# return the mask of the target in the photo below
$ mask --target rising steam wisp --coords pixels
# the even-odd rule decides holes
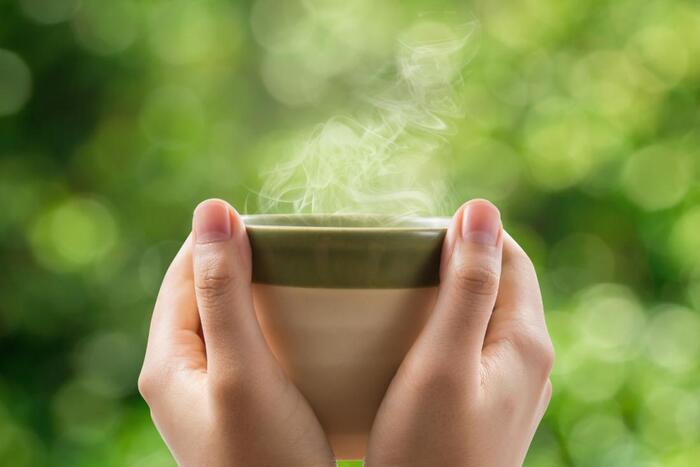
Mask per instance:
[[[400,36],[391,79],[382,82],[365,100],[368,108],[362,116],[337,116],[318,126],[298,152],[288,161],[280,164],[266,174],[259,196],[260,209],[264,212],[325,213],[380,213],[394,216],[433,215],[440,212],[446,198],[446,189],[438,157],[451,128],[450,122],[464,115],[458,92],[461,81],[461,72],[469,57],[467,46],[475,29],[475,23],[467,23],[454,27],[437,21],[424,21],[413,26]]]

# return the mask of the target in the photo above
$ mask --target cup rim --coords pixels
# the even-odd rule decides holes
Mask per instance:
[[[335,231],[350,232],[368,232],[375,233],[383,231],[398,232],[442,231],[447,229],[451,218],[444,216],[396,216],[380,214],[352,213],[312,214],[303,213],[299,214],[248,214],[241,216],[247,229],[283,231],[314,231],[331,232]]]

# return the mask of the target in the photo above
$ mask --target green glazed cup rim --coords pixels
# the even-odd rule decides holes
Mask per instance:
[[[359,214],[256,214],[242,216],[251,245],[253,257],[253,282],[265,284],[300,287],[373,289],[429,287],[439,284],[439,267],[442,245],[450,219],[446,217],[424,217]]]
[[[259,229],[292,230],[300,229],[307,230],[323,230],[382,231],[406,231],[443,230],[447,228],[450,218],[435,216],[428,217],[416,216],[398,216],[367,214],[253,214],[242,216],[247,229]]]

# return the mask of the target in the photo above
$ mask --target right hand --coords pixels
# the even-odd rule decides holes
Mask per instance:
[[[552,388],[549,376],[553,361],[553,348],[545,324],[542,301],[534,268],[526,254],[502,228],[499,211],[487,201],[475,200],[464,205],[455,215],[443,247],[442,278],[437,303],[427,324],[400,366],[379,409],[371,432],[365,466],[371,467],[427,466],[510,467],[522,465],[533,436],[550,400]]]

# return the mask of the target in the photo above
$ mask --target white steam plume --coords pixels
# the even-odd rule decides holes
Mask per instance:
[[[298,153],[290,160],[277,166],[266,174],[258,199],[262,212],[327,213],[378,213],[396,216],[437,214],[446,200],[446,188],[437,158],[450,131],[450,121],[464,115],[458,93],[462,69],[468,60],[467,45],[476,27],[474,22],[453,27],[441,22],[425,21],[415,25],[400,36],[392,78],[366,99],[369,109],[360,117],[337,116],[318,126]]]

